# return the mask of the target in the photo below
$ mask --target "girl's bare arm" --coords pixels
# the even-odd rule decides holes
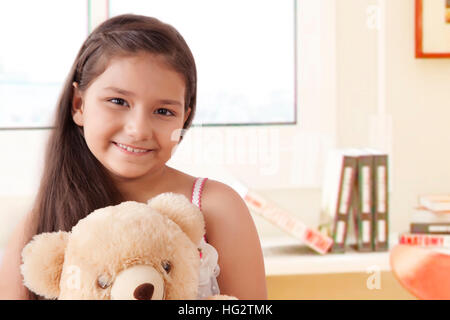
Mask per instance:
[[[262,251],[257,231],[249,211],[244,201],[233,189],[222,183],[212,180],[208,180],[205,185],[202,206],[206,224],[206,234],[208,242],[216,248],[219,254],[220,273],[218,277],[218,283],[222,294],[232,295],[240,299],[250,299],[263,300],[267,299],[267,293],[264,264]]]

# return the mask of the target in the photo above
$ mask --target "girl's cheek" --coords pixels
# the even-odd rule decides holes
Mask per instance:
[[[108,108],[104,106],[100,106],[96,108],[95,108],[89,116],[93,122],[100,126],[105,127],[116,123],[120,121],[121,117],[120,113],[112,109],[108,109]]]
[[[180,140],[182,132],[181,129],[176,129],[172,131],[172,134],[170,138],[170,141],[172,145],[176,145]]]
[[[167,141],[167,144],[172,146],[177,144],[179,142],[182,131],[182,127],[172,125],[171,127],[166,130],[166,137],[165,141]]]

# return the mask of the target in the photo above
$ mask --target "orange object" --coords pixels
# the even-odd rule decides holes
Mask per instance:
[[[393,273],[402,286],[419,299],[430,300],[450,300],[450,255],[429,249],[407,245],[397,245],[390,251],[390,262]]]

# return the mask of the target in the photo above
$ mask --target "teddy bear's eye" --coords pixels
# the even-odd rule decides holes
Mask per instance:
[[[171,270],[172,266],[170,262],[171,261],[164,260],[166,261],[162,261],[161,264],[163,268],[166,272],[167,273],[169,273]]]
[[[107,276],[103,275],[102,275],[97,278],[97,284],[101,289],[105,289],[107,288],[111,285],[111,281],[110,280]]]

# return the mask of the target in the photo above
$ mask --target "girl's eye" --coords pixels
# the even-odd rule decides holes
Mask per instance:
[[[161,115],[168,116],[172,116],[175,114],[169,110],[165,108],[159,108],[156,112]]]
[[[109,100],[107,100],[113,103],[114,104],[120,105],[123,106],[129,106],[127,102],[123,99],[119,98],[114,98]]]

